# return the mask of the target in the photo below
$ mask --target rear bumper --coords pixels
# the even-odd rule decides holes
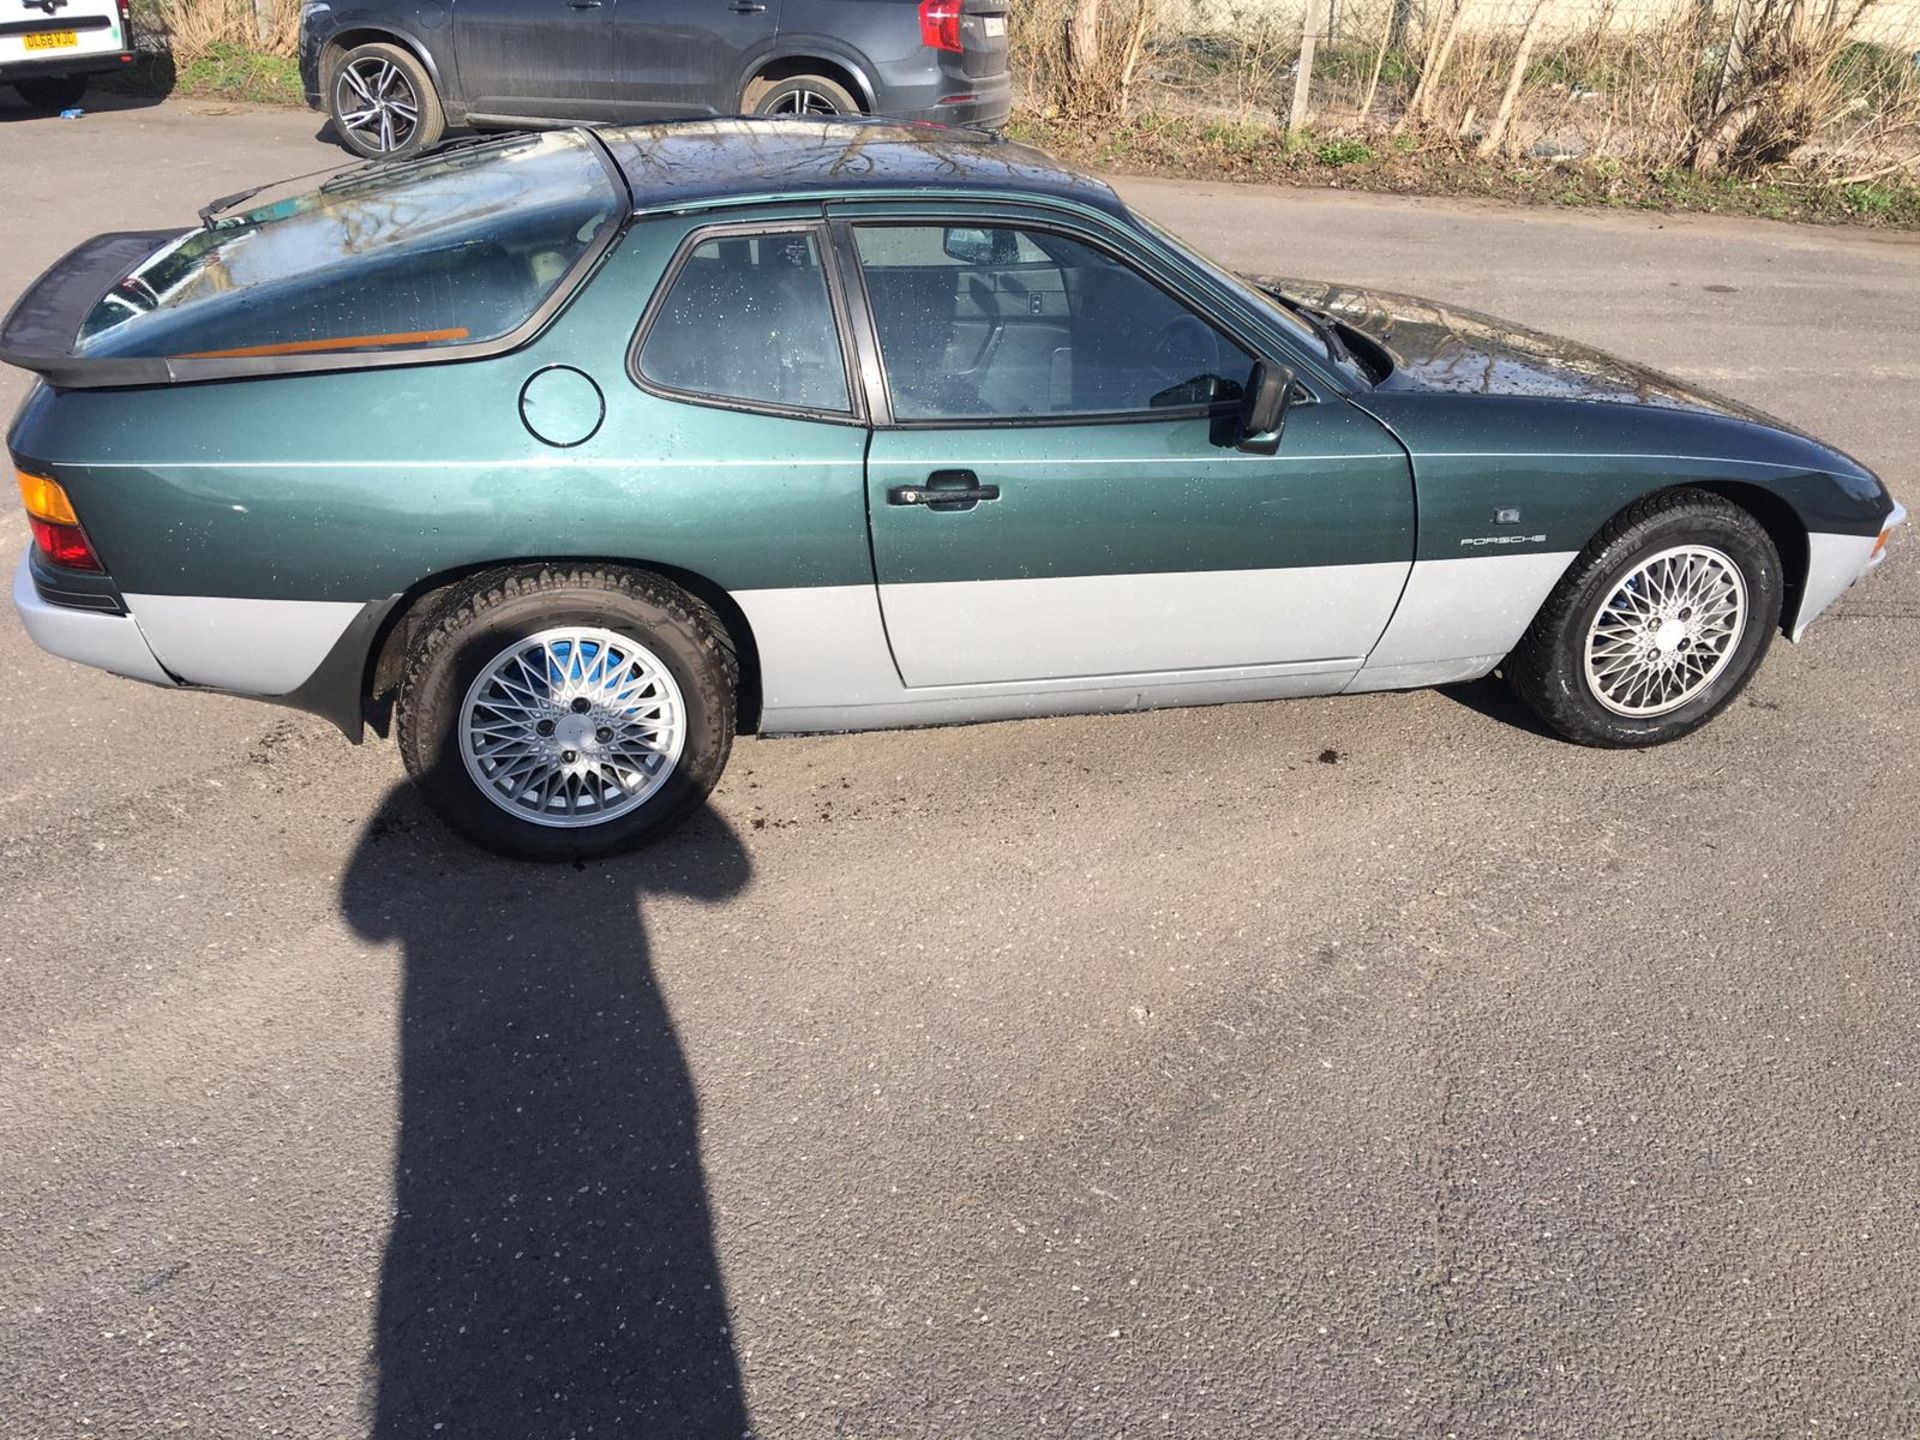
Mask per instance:
[[[28,634],[35,644],[51,654],[152,684],[171,687],[176,683],[155,657],[137,623],[130,615],[53,603],[43,596],[35,579],[31,548],[17,569],[12,592],[13,603]]]
[[[20,80],[109,73],[131,66],[134,58],[132,51],[103,51],[88,53],[73,52],[41,58],[0,62],[0,83],[10,83]]]
[[[1012,105],[1011,76],[1004,75],[975,81],[944,75],[932,84],[917,79],[913,84],[888,83],[889,78],[883,74],[875,105],[876,113],[890,118],[999,130],[1009,121]]]

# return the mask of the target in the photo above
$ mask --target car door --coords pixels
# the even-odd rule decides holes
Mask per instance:
[[[781,0],[610,0],[613,18],[613,51],[621,78],[619,100],[625,115],[638,119],[710,114],[735,114],[741,109],[741,85],[757,57],[771,50],[779,22]]]
[[[613,0],[456,0],[452,8],[454,43],[460,89],[471,112],[482,115],[553,119],[615,120],[627,117],[611,45]]]
[[[909,688],[1272,667],[1299,673],[1355,671],[1388,623],[1411,567],[1414,535],[1413,486],[1406,456],[1378,424],[1328,390],[1302,385],[1275,455],[1238,450],[1237,399],[1255,361],[1247,346],[1097,235],[1049,225],[864,218],[844,215],[836,228],[882,386],[868,460],[869,521],[880,600],[895,661]]]

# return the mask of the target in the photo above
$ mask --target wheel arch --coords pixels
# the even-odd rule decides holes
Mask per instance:
[[[426,70],[434,86],[443,109],[447,107],[450,99],[446,82],[430,48],[417,37],[394,25],[363,23],[344,28],[327,37],[320,51],[318,73],[323,106],[330,91],[336,66],[346,53],[364,44],[377,43],[393,44],[408,51]]]
[[[755,62],[739,87],[741,112],[747,113],[749,96],[755,85],[775,82],[815,73],[844,86],[859,102],[865,115],[875,114],[877,104],[875,87],[859,62],[852,57],[831,52],[823,45],[815,44],[780,52]]]
[[[1808,575],[1811,558],[1808,526],[1793,505],[1781,495],[1760,485],[1738,481],[1705,480],[1665,487],[1659,493],[1680,489],[1696,489],[1715,495],[1742,509],[1767,532],[1781,560],[1783,594],[1780,623],[1783,633],[1792,634]]]
[[[754,634],[745,614],[726,589],[704,575],[673,565],[627,557],[559,554],[475,563],[426,577],[400,595],[390,607],[368,647],[360,679],[359,698],[365,719],[383,738],[389,734],[392,710],[407,651],[416,637],[431,627],[443,612],[469,590],[483,587],[503,573],[582,565],[598,565],[651,574],[674,584],[707,610],[733,649],[739,673],[735,729],[744,735],[758,730],[762,698],[760,658]]]

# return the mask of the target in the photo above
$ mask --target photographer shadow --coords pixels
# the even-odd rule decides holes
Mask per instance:
[[[386,1440],[434,1435],[740,1437],[749,1431],[699,1154],[698,1108],[689,1070],[652,974],[641,905],[652,895],[722,902],[744,888],[751,865],[733,833],[709,812],[697,816],[670,841],[633,857],[576,868],[511,864],[461,845],[406,790],[395,791],[363,833],[341,887],[341,911],[359,935],[404,946],[398,1143],[394,1163],[395,1215],[383,1267],[374,1341],[378,1371],[373,1434]]]

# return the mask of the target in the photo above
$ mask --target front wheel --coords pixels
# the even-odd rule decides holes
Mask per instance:
[[[404,157],[437,143],[446,130],[443,109],[429,74],[415,56],[398,45],[378,42],[359,45],[338,58],[327,90],[328,112],[339,140],[358,156],[380,159]]]
[[[1656,746],[1683,737],[1711,720],[1742,691],[1762,661],[1780,621],[1783,590],[1780,558],[1768,534],[1745,510],[1710,492],[1681,488],[1642,500],[1609,523],[1573,563],[1507,663],[1514,690],[1553,730],[1576,743],[1618,748]]]
[[[37,111],[50,114],[60,112],[77,104],[88,89],[88,77],[83,75],[32,78],[14,82],[14,87],[24,103]]]
[[[490,849],[522,858],[560,860],[610,854],[638,846],[670,829],[706,798],[725,765],[734,733],[737,671],[732,651],[706,607],[659,578],[621,570],[526,571],[485,577],[454,599],[412,649],[398,702],[398,739],[405,767],[432,804],[469,838]]]

